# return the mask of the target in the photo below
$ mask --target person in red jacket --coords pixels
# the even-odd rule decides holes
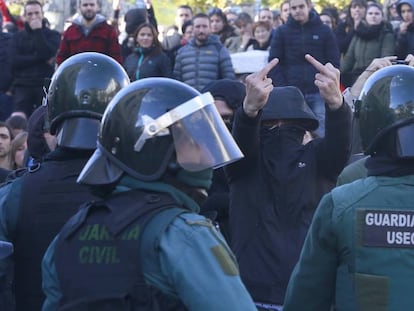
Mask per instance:
[[[56,63],[59,65],[72,55],[84,52],[97,52],[105,54],[113,58],[121,64],[122,64],[121,48],[118,42],[118,37],[115,28],[108,24],[105,17],[97,13],[99,8],[97,0],[79,0],[79,16],[73,20],[72,24],[63,34],[62,39],[56,59]]]
[[[24,23],[21,18],[17,18],[11,14],[9,9],[8,8],[6,3],[4,0],[0,0],[0,13],[2,14],[3,18],[3,23],[5,24],[9,24],[13,25],[18,29],[15,31],[19,30],[23,30],[24,28]]]

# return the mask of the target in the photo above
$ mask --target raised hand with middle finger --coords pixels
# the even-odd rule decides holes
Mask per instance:
[[[271,69],[276,66],[279,60],[275,58],[266,65],[263,69],[258,72],[250,74],[246,79],[246,96],[243,105],[243,109],[246,114],[250,117],[256,117],[258,113],[265,105],[269,96],[269,95],[273,88],[272,79],[268,78],[267,76]]]
[[[319,89],[320,95],[324,100],[331,110],[336,110],[340,108],[343,102],[342,93],[340,89],[340,71],[336,68],[330,63],[324,65],[317,60],[309,54],[305,55],[306,60],[310,63],[316,68],[318,72],[315,76],[315,84]]]

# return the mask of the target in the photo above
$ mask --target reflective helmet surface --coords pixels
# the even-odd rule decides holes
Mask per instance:
[[[143,132],[142,115],[147,118],[155,119],[178,106],[201,94],[196,90],[187,85],[172,79],[156,78],[148,78],[133,83],[127,88],[120,91],[111,103],[104,115],[98,140],[103,149],[109,152],[112,156],[118,160],[120,165],[125,165],[124,170],[131,169],[135,171],[141,178],[156,179],[162,174],[168,164],[173,153],[173,140],[170,135],[160,136],[145,144],[141,153],[136,153],[133,147]]]
[[[101,184],[109,184],[117,181],[124,172],[143,181],[154,181],[160,179],[169,167],[174,170],[181,169],[195,172],[210,168],[217,167],[239,159],[243,156],[227,129],[214,104],[214,100],[210,93],[201,94],[193,88],[176,80],[165,78],[146,78],[134,82],[119,92],[107,107],[101,122],[98,140],[98,147],[79,176],[78,182],[94,185]]]
[[[356,115],[359,119],[360,133],[362,147],[366,154],[375,154],[377,147],[384,135],[413,123],[414,123],[414,68],[406,65],[392,65],[379,70],[370,77],[366,82],[360,95],[359,102],[360,107],[356,107]]]
[[[106,107],[118,91],[129,84],[129,79],[122,66],[109,56],[100,53],[90,52],[85,52],[73,56],[64,61],[58,68],[52,77],[47,96],[47,120],[50,127],[50,133],[55,134],[58,127],[64,119],[73,118],[86,118],[101,119]]]

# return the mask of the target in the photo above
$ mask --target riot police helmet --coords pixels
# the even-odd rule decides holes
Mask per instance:
[[[414,159],[414,87],[414,68],[406,65],[393,65],[381,69],[374,73],[366,82],[356,103],[355,112],[355,116],[359,123],[359,133],[363,150],[368,155],[375,155],[383,146],[388,137],[392,137],[392,146],[386,146],[397,158],[410,159]]]
[[[125,173],[142,181],[151,181],[160,180],[164,173],[171,167],[176,167],[191,172],[198,172],[211,168],[218,167],[241,158],[242,154],[225,125],[214,104],[214,100],[210,93],[201,94],[193,88],[181,82],[167,78],[146,78],[132,83],[117,94],[106,109],[103,117],[98,139],[97,149],[84,168],[79,177],[78,182],[91,185],[102,185],[114,183]]]
[[[58,135],[58,145],[81,149],[92,149],[96,148],[96,138],[98,133],[100,121],[107,105],[119,90],[129,84],[129,78],[122,66],[109,56],[100,53],[92,52],[84,52],[72,56],[63,62],[57,69],[52,77],[44,103],[47,107],[46,120],[46,127],[52,135]]]

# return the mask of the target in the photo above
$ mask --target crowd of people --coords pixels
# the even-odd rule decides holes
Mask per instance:
[[[341,11],[331,6],[317,11],[310,0],[284,0],[278,9],[261,8],[256,15],[215,7],[205,12],[197,12],[187,5],[177,6],[175,24],[161,33],[151,1],[144,1],[124,14],[125,28],[120,30],[121,1],[115,1],[113,17],[101,15],[99,0],[78,0],[77,13],[62,33],[52,29],[38,0],[25,1],[20,22],[9,13],[4,1],[0,0],[0,17],[15,25],[13,32],[3,25],[0,40],[0,62],[3,72],[0,84],[0,299],[0,311],[41,310],[247,310],[407,310],[414,302],[409,294],[414,246],[412,201],[414,197],[414,51],[413,0],[387,0],[383,5],[375,1],[353,0]],[[240,73],[234,70],[233,55],[256,50],[266,54],[266,61],[257,71]]]

